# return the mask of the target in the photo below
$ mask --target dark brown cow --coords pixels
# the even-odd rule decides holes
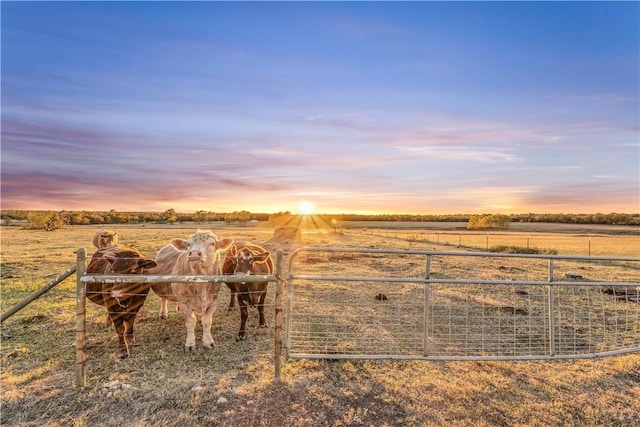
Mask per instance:
[[[227,253],[223,266],[223,274],[244,275],[269,275],[274,273],[274,264],[269,252],[260,246],[249,243],[240,242],[233,245]],[[237,296],[238,303],[241,313],[241,322],[240,329],[237,336],[236,341],[242,341],[246,336],[246,323],[248,316],[248,310],[249,306],[256,306],[259,313],[260,328],[264,328],[268,327],[264,314],[264,305],[268,287],[268,282],[238,282],[236,283],[226,283],[231,291],[231,300],[229,306],[230,310],[234,305],[234,296]]]
[[[89,300],[106,308],[110,319],[113,323],[119,342],[117,354],[123,360],[129,356],[128,343],[134,342],[134,325],[136,316],[145,301],[151,285],[142,283],[126,283],[114,284],[86,283],[86,295]],[[156,262],[152,259],[147,258],[135,249],[123,247],[111,247],[104,249],[98,250],[93,256],[86,270],[87,274],[144,274],[146,270],[157,266]]]

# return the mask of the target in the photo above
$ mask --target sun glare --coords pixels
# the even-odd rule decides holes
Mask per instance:
[[[304,215],[310,215],[314,213],[315,208],[313,204],[314,203],[312,203],[308,201],[301,201],[298,206],[298,210],[299,214]]]

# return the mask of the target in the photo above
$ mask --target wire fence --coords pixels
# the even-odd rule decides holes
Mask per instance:
[[[287,356],[295,358],[416,358],[461,360],[466,359],[540,359],[590,357],[640,350],[640,258],[585,258],[566,257],[356,249],[303,248],[292,255],[287,324]]]
[[[284,308],[273,283],[269,285],[265,311],[269,320],[275,314],[285,318],[283,347],[288,357],[337,358],[395,358],[460,360],[473,359],[538,359],[590,357],[640,350],[640,258],[539,256],[400,250],[325,248],[302,248],[289,256],[289,271],[285,276],[288,287]],[[37,346],[46,347],[47,354],[39,357],[73,362],[73,352],[76,303],[76,282],[66,279],[2,324],[3,361],[35,351]],[[70,267],[67,258],[42,264],[37,257],[13,255],[2,259],[2,312]],[[184,323],[180,320],[166,323],[158,318],[159,298],[151,292],[138,315],[137,336],[143,338],[133,352],[151,357],[169,343],[181,348],[184,341]],[[107,310],[88,301],[86,314],[87,336],[86,348],[90,360],[115,352],[117,341],[113,327],[105,327]],[[223,342],[234,342],[240,323],[238,308],[230,316],[227,312],[230,294],[226,286],[222,284],[214,320],[214,339]],[[281,351],[275,327],[264,333],[257,331],[257,311],[252,307],[249,314],[251,340],[262,343],[258,351],[270,353]]]
[[[558,254],[561,247],[562,254],[593,256],[611,255],[612,246],[617,248],[618,252],[612,255],[626,256],[640,256],[640,236],[634,235],[607,235],[544,233],[535,232],[531,233],[521,232],[487,231],[436,231],[414,230],[391,230],[385,229],[366,228],[362,229],[348,229],[349,234],[364,234],[390,240],[399,240],[419,244],[430,244],[485,251],[508,247],[517,248],[523,251],[528,250],[551,254]]]

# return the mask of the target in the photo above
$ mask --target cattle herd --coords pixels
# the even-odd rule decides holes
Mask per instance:
[[[200,230],[186,239],[175,238],[160,250],[154,259],[147,258],[136,249],[119,245],[116,232],[101,229],[94,236],[93,243],[97,248],[86,269],[87,274],[109,274],[113,275],[132,274],[175,275],[185,276],[202,275],[208,276],[225,274],[242,275],[271,275],[274,271],[274,264],[269,252],[260,246],[249,242],[235,242],[230,238],[219,239],[210,230]],[[143,305],[151,288],[161,299],[160,318],[168,317],[167,301],[174,301],[177,305],[177,309],[184,319],[186,331],[185,351],[193,351],[196,347],[195,326],[198,319],[202,325],[202,345],[207,348],[214,348],[215,344],[211,332],[213,316],[217,303],[221,282],[206,282],[142,283],[87,283],[86,295],[89,300],[106,308],[109,322],[113,323],[119,341],[117,355],[122,360],[129,356],[129,343],[134,342],[134,325],[137,313]],[[236,340],[240,341],[246,338],[246,323],[250,306],[256,306],[259,314],[260,327],[268,327],[264,314],[264,304],[269,282],[239,282],[227,284],[231,292],[230,310],[234,307],[236,298],[241,314],[241,324]]]

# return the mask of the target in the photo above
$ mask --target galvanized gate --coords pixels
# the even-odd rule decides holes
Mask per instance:
[[[587,358],[640,351],[640,258],[619,258],[373,249],[306,247],[294,251],[289,258],[286,301],[285,354],[286,358],[473,360],[517,360]]]
[[[276,271],[274,275],[244,277],[222,276],[162,276],[86,275],[84,249],[78,249],[76,333],[76,385],[86,385],[86,282],[121,283],[270,281],[276,283],[274,342],[275,378],[280,377],[283,358],[470,360],[517,360],[587,358],[640,351],[640,258],[623,258],[496,254],[492,253],[312,247],[295,250],[289,257],[288,273],[284,273],[282,250],[276,252]],[[556,279],[560,271],[563,280]]]

